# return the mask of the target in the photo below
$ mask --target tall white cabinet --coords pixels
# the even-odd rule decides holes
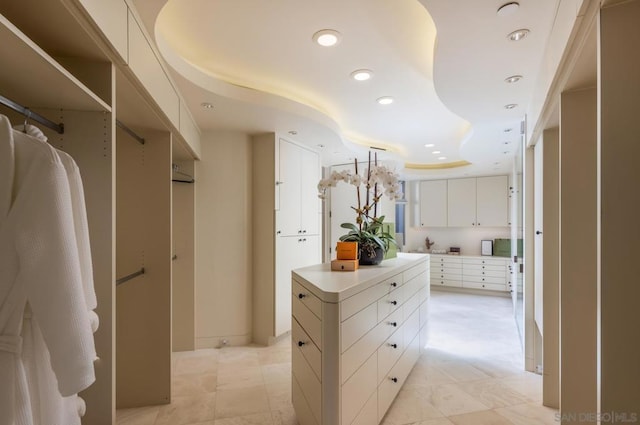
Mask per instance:
[[[318,153],[303,145],[273,133],[254,137],[253,180],[253,205],[260,205],[260,210],[254,210],[253,222],[255,239],[253,254],[254,259],[253,324],[254,341],[263,344],[270,344],[291,330],[291,270],[321,262],[321,237],[320,232],[321,202],[317,196],[317,184],[320,179],[320,163]]]

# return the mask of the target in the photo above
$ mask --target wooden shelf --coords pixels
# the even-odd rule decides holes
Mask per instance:
[[[4,58],[2,67],[0,67],[0,94],[26,107],[37,109],[43,108],[52,109],[62,109],[84,111],[111,111],[111,107],[96,95],[24,34],[2,15],[0,15],[0,55]]]

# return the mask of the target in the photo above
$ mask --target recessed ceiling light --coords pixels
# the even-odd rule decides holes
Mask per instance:
[[[341,38],[341,34],[337,31],[330,29],[325,29],[319,31],[314,34],[312,38],[314,42],[315,42],[321,46],[326,47],[334,46],[339,42]]]
[[[503,107],[506,109],[510,109],[508,110],[516,108],[519,105],[515,104],[508,104]]]
[[[292,135],[296,135],[298,134],[297,131],[293,130],[289,131],[288,130],[288,134]]]
[[[431,144],[426,144],[424,145],[426,149],[427,148],[431,148],[435,146],[433,143],[429,143]]]
[[[513,83],[517,82],[523,78],[521,75],[513,75],[509,77],[507,77],[504,81],[507,83]]]
[[[377,99],[377,102],[382,105],[388,105],[394,102],[394,101],[393,97],[388,96],[384,96]]]
[[[200,106],[206,109],[213,109],[214,107],[215,106],[211,103],[207,102],[202,102]]]
[[[505,4],[498,8],[497,13],[498,16],[503,17],[509,16],[514,14],[519,8],[519,4],[516,2],[510,2]]]
[[[522,39],[528,35],[530,31],[529,29],[521,29],[514,31],[507,35],[507,38],[511,41],[518,41]]]
[[[448,159],[446,158],[448,157],[442,156],[437,158],[440,160],[443,160]]]
[[[442,152],[438,150],[436,150],[431,153],[433,154],[439,154]]]
[[[370,79],[373,75],[373,71],[365,69],[361,69],[354,71],[351,73],[351,77],[356,80],[359,81],[365,81]]]

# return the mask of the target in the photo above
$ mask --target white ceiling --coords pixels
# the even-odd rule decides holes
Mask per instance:
[[[448,169],[421,171],[405,169],[405,173],[421,177],[508,173],[519,141],[520,123],[530,100],[543,53],[559,0],[519,0],[519,8],[512,16],[500,17],[495,11],[507,1],[484,0],[366,0],[303,2],[296,0],[168,0],[136,0],[136,6],[166,61],[174,69],[173,77],[202,130],[235,130],[251,133],[296,131],[292,138],[322,151],[324,165],[346,162],[350,158],[364,154],[370,146],[388,149],[384,156],[400,165],[413,164],[418,168],[465,160],[473,165]],[[339,45],[324,48],[312,42],[312,34],[327,27],[343,34]],[[374,70],[373,79],[357,83],[349,74],[360,67]],[[508,41],[507,34],[519,28],[530,28],[530,34],[519,42]],[[396,102],[385,107],[374,102],[380,96],[393,96]],[[525,78],[514,84],[505,83],[504,78],[517,74]],[[202,109],[201,102],[212,102],[214,109]],[[519,106],[509,111],[503,107],[511,102]],[[424,148],[425,143],[435,143],[435,148]]]

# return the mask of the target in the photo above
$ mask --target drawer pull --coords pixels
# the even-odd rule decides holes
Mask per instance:
[[[395,383],[399,382],[398,381],[398,378],[397,377],[394,377],[390,378],[391,381]]]
[[[389,322],[388,324],[392,326],[397,327],[397,322]]]
[[[306,343],[303,341],[298,341],[297,345],[300,347],[304,346]]]
[[[397,344],[393,343],[388,344],[389,346],[395,349],[399,348],[398,347]]]
[[[397,301],[393,300],[395,301],[389,301],[389,303],[393,305],[397,305]]]
[[[397,283],[395,282],[393,282],[389,285],[391,285],[391,287],[397,287]]]
[[[306,296],[306,294],[300,293],[299,295],[298,293],[298,298],[301,299],[305,298]]]

